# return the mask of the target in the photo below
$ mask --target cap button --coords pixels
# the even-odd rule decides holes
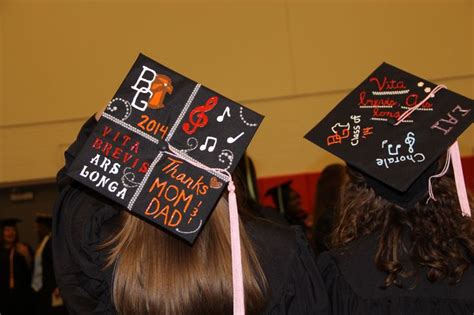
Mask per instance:
[[[168,143],[164,141],[160,141],[162,142],[159,142],[158,147],[159,151],[168,151]]]
[[[392,117],[389,117],[391,118],[387,118],[389,119],[387,120],[390,125],[395,126],[396,122],[397,124],[397,119],[396,119]]]

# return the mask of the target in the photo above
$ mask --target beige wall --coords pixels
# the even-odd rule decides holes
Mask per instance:
[[[182,0],[170,1],[100,1],[0,0],[0,184],[53,177],[62,163],[62,153],[86,118],[110,99],[139,52],[143,52],[158,61],[264,114],[266,118],[249,150],[261,176],[317,171],[336,159],[301,138],[318,121],[353,87],[379,64],[385,61],[437,82],[469,97],[474,97],[473,1],[438,0],[430,1],[283,1]],[[474,130],[472,126],[460,139],[462,155],[474,155]]]

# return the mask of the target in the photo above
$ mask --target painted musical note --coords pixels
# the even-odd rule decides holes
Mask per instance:
[[[400,144],[396,144],[395,147],[395,151],[393,151],[393,146],[392,144],[388,144],[388,151],[389,155],[399,155],[399,150],[401,147],[401,145]]]
[[[218,96],[214,96],[209,98],[204,105],[198,106],[191,111],[189,117],[189,122],[185,122],[183,125],[183,131],[188,134],[191,135],[195,133],[197,129],[206,126],[208,122],[208,118],[205,113],[211,110],[216,106],[218,102]]]
[[[414,152],[414,148],[413,147],[415,143],[415,134],[412,132],[408,132],[406,137],[405,140],[405,144],[408,144],[409,148],[408,150],[410,154]]]
[[[230,108],[227,106],[223,113],[217,117],[217,121],[219,122],[223,122],[224,118],[226,115],[230,118],[231,117],[230,112]]]
[[[227,143],[231,144],[237,141],[240,137],[244,135],[244,132],[241,132],[240,134],[235,137],[228,137],[227,139]]]
[[[217,138],[209,136],[206,139],[204,144],[203,144],[199,147],[201,151],[208,150],[208,152],[213,152],[217,144]],[[211,144],[209,146],[209,143],[213,143]]]

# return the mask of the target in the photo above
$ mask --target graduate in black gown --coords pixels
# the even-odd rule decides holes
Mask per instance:
[[[292,181],[290,180],[278,185],[271,188],[265,193],[265,196],[270,196],[275,204],[276,208],[282,217],[286,220],[287,224],[302,227],[306,230],[307,226],[305,220],[308,216],[304,209],[302,209],[301,198],[300,194],[295,190],[291,187]]]
[[[318,267],[323,278],[333,314],[474,314],[474,222],[469,211],[473,205],[465,195],[466,194],[456,139],[473,121],[474,108],[471,100],[384,63],[349,95],[305,137],[347,162],[348,179],[342,188],[341,199],[335,231],[331,239],[331,250],[318,255]],[[366,105],[364,97],[370,97],[373,101],[388,100],[393,106],[384,106],[385,116],[392,115],[393,119],[373,119],[382,108]],[[394,104],[404,104],[409,91],[418,98],[418,103],[401,107]],[[392,82],[389,88],[384,82]],[[451,164],[455,174],[450,173]]]
[[[56,279],[65,304],[71,314],[207,314],[316,314],[327,311],[327,295],[316,296],[324,288],[310,247],[301,229],[282,226],[248,215],[245,207],[236,208],[234,182],[229,174],[248,145],[263,117],[141,55],[104,113],[88,120],[81,130],[76,140],[65,153],[66,165],[57,175],[60,195],[55,205],[53,227],[53,251]],[[144,163],[143,173],[133,172],[129,154],[150,162],[149,167]],[[139,118],[150,114],[153,122],[147,133],[137,129],[141,124],[129,118]],[[102,174],[103,182],[110,181],[108,188],[93,183],[93,174]],[[155,119],[166,125],[156,129]],[[121,131],[110,134],[110,128]],[[119,143],[132,143],[130,148]],[[133,111],[127,106],[135,103]],[[103,147],[105,141],[114,142]],[[94,162],[102,157],[102,164]],[[140,106],[135,104],[140,95]],[[228,192],[221,191],[227,184]],[[184,202],[178,203],[182,195]]]
[[[64,314],[65,310],[61,304],[61,300],[55,277],[53,265],[52,242],[51,238],[52,220],[52,216],[47,213],[36,213],[35,228],[39,242],[35,252],[33,263],[33,269],[31,285],[34,292],[35,310],[35,314]]]
[[[96,123],[95,118],[90,118],[82,128],[77,139],[66,152],[66,165],[58,174],[57,179],[61,193],[54,209],[53,243],[56,277],[62,297],[70,313],[75,314],[116,314],[112,298],[113,265],[103,269],[107,264],[107,251],[98,249],[102,245],[120,230],[122,217],[127,214],[112,202],[66,176],[66,172]],[[327,305],[325,296],[319,297],[315,295],[316,291],[322,284],[311,249],[302,231],[269,223],[264,220],[252,218],[244,221],[244,226],[263,272],[267,287],[260,314],[313,314],[325,309]],[[179,240],[175,240],[177,245],[188,246]],[[197,241],[198,243],[207,231],[204,230]],[[151,227],[163,236],[167,234]],[[201,314],[197,308],[194,314]],[[161,281],[159,275],[155,281]],[[209,222],[204,228],[208,228]]]
[[[7,218],[0,221],[1,230],[0,249],[0,313],[3,315],[30,314],[32,310],[32,292],[30,287],[31,279],[32,257],[32,252],[28,245],[20,242],[17,225],[21,220],[14,218]]]

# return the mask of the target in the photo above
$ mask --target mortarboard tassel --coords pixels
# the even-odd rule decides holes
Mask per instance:
[[[451,160],[451,156],[449,152],[448,151],[446,158],[445,164],[441,172],[437,174],[430,176],[428,180],[428,189],[429,197],[426,201],[426,205],[431,200],[437,201],[434,195],[431,182],[432,178],[438,178],[444,176],[447,172],[448,171]]]
[[[241,315],[245,314],[245,302],[244,297],[243,276],[241,258],[240,236],[238,214],[238,209],[235,191],[235,185],[231,178],[228,184],[229,198],[229,209],[230,231],[231,240],[232,262],[233,291],[233,307],[235,315]]]
[[[448,151],[451,157],[451,160],[453,167],[457,192],[462,212],[464,216],[471,216],[471,212],[467,195],[461,161],[459,148],[457,140],[453,144]]]
[[[448,150],[445,166],[441,172],[430,177],[428,181],[429,191],[429,197],[426,202],[428,203],[430,199],[436,200],[432,190],[431,178],[437,178],[442,176],[448,171],[450,160],[452,164],[455,178],[456,188],[461,209],[463,215],[471,217],[471,213],[465,185],[459,149],[458,143],[456,140]],[[403,113],[394,125],[396,126],[399,124],[418,108],[426,102],[429,98],[434,97],[437,92],[442,89],[447,87],[444,85],[438,85],[421,101]]]
[[[211,173],[218,173],[227,177],[229,195],[228,193],[229,216],[230,230],[231,245],[233,292],[233,315],[245,315],[245,307],[243,277],[241,252],[239,224],[238,209],[235,191],[235,186],[230,172],[224,169],[215,168],[211,168],[187,155],[187,154],[168,144],[169,151],[163,151],[167,154],[183,160],[197,167],[210,172]]]

